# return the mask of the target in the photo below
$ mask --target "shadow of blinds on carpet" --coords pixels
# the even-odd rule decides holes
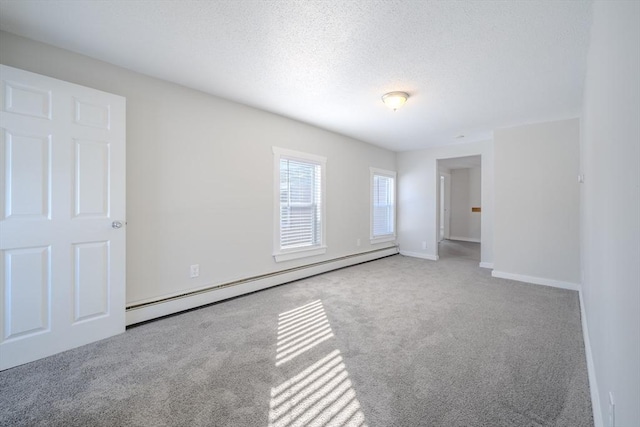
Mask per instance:
[[[336,349],[292,377],[272,389],[269,410],[269,427],[300,427],[307,426],[366,427],[365,419],[350,380],[340,351]],[[280,367],[320,344],[335,337],[320,299],[280,314],[278,320],[276,367]]]

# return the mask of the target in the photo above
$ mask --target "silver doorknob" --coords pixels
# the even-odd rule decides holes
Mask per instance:
[[[123,224],[121,221],[113,221],[112,224],[112,228],[117,229],[122,228]]]

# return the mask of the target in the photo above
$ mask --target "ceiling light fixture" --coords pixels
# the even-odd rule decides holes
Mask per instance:
[[[403,105],[404,105],[407,100],[409,96],[407,93],[403,92],[396,91],[387,93],[382,96],[382,100],[386,106],[390,108],[395,111]]]

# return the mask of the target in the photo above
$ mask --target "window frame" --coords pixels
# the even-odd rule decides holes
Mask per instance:
[[[395,241],[397,237],[397,172],[393,171],[370,167],[370,243],[374,244]],[[374,176],[380,176],[393,179],[392,192],[393,199],[392,200],[392,213],[393,217],[392,224],[393,229],[392,233],[381,235],[374,235]]]
[[[320,255],[326,253],[327,248],[326,243],[326,157],[277,147],[272,147],[274,156],[273,179],[274,226],[273,247],[273,255],[275,262],[279,262]],[[321,227],[319,244],[301,247],[283,249],[281,246],[281,222],[280,191],[280,163],[281,159],[287,159],[317,165],[320,167],[320,221]]]

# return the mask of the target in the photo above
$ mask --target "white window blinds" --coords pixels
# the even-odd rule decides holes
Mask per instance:
[[[283,250],[321,245],[322,227],[322,188],[321,165],[316,163],[285,158],[281,157],[279,165],[280,173],[280,249]]]
[[[391,236],[395,234],[395,194],[394,176],[372,172],[372,238],[387,236]]]

